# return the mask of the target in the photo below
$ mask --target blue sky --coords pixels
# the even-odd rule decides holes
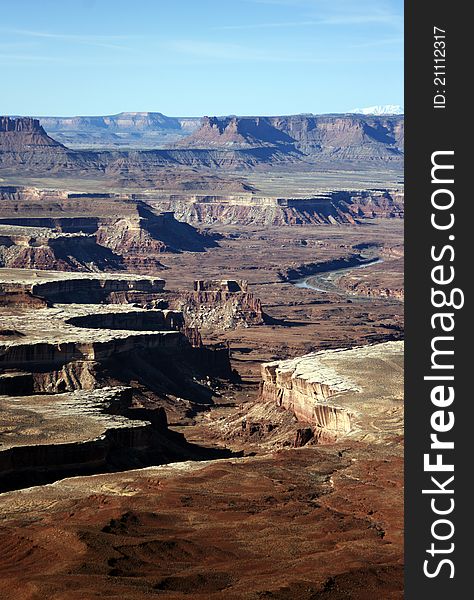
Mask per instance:
[[[376,104],[403,104],[403,0],[27,0],[4,0],[1,4],[0,35],[0,67],[2,71],[2,92],[0,96],[0,114],[45,115],[90,115],[113,114],[123,111],[157,111],[172,116],[284,114],[342,112]]]

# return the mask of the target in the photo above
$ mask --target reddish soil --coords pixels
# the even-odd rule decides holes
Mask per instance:
[[[359,243],[397,245],[402,238],[402,222],[385,220],[358,227],[299,227],[268,230],[226,228],[218,246],[202,253],[162,254],[168,270],[160,273],[170,290],[191,290],[193,279],[248,279],[251,292],[261,299],[268,324],[223,331],[203,330],[204,341],[226,340],[231,343],[233,365],[243,377],[243,383],[229,392],[223,389],[219,407],[201,416],[192,425],[179,427],[191,442],[245,450],[254,455],[203,463],[194,462],[121,473],[72,478],[51,485],[5,493],[0,504],[0,597],[6,600],[91,600],[95,598],[138,600],[151,597],[182,600],[399,600],[403,597],[403,477],[402,430],[374,444],[350,439],[327,445],[268,449],[264,438],[251,440],[217,435],[218,427],[206,427],[205,421],[240,413],[242,404],[255,405],[262,361],[296,356],[318,349],[346,347],[399,338],[403,335],[403,304],[396,298],[373,297],[366,299],[341,293],[325,293],[296,287],[281,280],[287,270],[351,255]],[[286,420],[289,441],[294,439],[299,424]],[[377,281],[386,286],[382,270],[377,270]]]
[[[206,464],[188,463],[182,468],[159,467],[133,472],[67,480],[41,490],[37,488],[4,495],[2,505],[2,598],[14,600],[118,598],[131,600],[157,596],[170,600],[185,599],[372,600],[377,597],[387,600],[402,599],[402,457],[390,447],[379,448],[376,454],[359,444],[287,450],[261,457],[221,461]]]

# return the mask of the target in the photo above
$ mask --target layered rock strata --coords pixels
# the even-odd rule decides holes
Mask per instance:
[[[200,458],[210,455],[207,450],[187,444],[183,436],[168,429],[165,408],[174,419],[184,417],[212,404],[214,393],[210,377],[231,378],[228,348],[202,345],[198,332],[188,327],[181,312],[175,310],[143,308],[129,304],[114,304],[130,291],[144,302],[155,301],[164,288],[163,280],[125,275],[123,279],[107,275],[86,275],[7,269],[2,275],[2,286],[10,296],[10,306],[0,310],[0,403],[2,410],[0,429],[0,490],[53,481],[63,476],[106,471],[160,463],[185,457]],[[42,307],[15,304],[15,292],[20,303],[25,293],[45,303]],[[92,304],[95,297],[111,304]],[[83,304],[70,303],[82,295]],[[59,299],[67,300],[69,304],[58,304]]]
[[[127,306],[121,308],[114,305],[96,306],[67,305],[66,310],[59,305],[53,308],[38,309],[10,315],[2,315],[2,321],[8,329],[21,332],[22,336],[0,342],[0,364],[5,368],[24,368],[30,364],[58,365],[73,361],[103,361],[134,350],[148,350],[159,349],[178,353],[188,342],[178,329],[182,321],[182,316],[173,312],[157,310],[149,311],[130,310]],[[107,328],[108,323],[113,328]]]
[[[197,280],[194,284],[194,291],[188,292],[170,293],[169,306],[182,311],[186,324],[191,327],[196,327],[200,329],[232,329],[236,327],[248,327],[254,325],[260,325],[264,323],[264,315],[260,299],[248,290],[248,285],[246,281],[223,280]]]
[[[19,227],[4,225],[0,225],[0,267],[44,269],[49,270],[83,272],[102,270],[119,271],[125,268],[123,257],[98,244],[95,235],[80,233],[63,233],[52,230],[32,227]]]
[[[312,425],[315,440],[333,440],[344,436],[359,437],[362,430],[366,439],[370,438],[380,442],[400,428],[403,417],[403,342],[388,342],[349,350],[331,350],[319,352],[292,359],[262,364],[261,400],[271,402],[293,413],[298,420]],[[377,416],[378,427],[372,430],[370,425]]]
[[[64,146],[47,135],[40,123],[38,119],[30,118],[29,117],[15,118],[0,116],[0,141],[2,154],[10,151],[14,151],[19,148],[26,149],[32,149],[40,147],[53,147],[64,148]]]
[[[354,162],[396,163],[399,167],[403,159],[404,120],[402,116],[384,117],[349,115],[297,115],[285,117],[207,117],[202,120],[201,126],[188,137],[172,147],[165,149],[109,151],[73,150],[64,146],[47,135],[37,119],[2,117],[0,128],[0,170],[6,174],[12,173],[21,165],[24,172],[44,176],[53,173],[57,176],[79,175],[131,183],[146,187],[156,186],[187,190],[192,180],[200,180],[193,169],[215,169],[242,170],[276,166],[306,168],[316,161],[325,160],[333,165]],[[238,189],[245,189],[241,182],[219,182]],[[198,184],[193,189],[203,189]],[[174,185],[162,185],[173,181]]]
[[[163,279],[145,276],[124,274],[116,275],[104,273],[77,273],[71,274],[49,271],[22,269],[0,269],[0,306],[17,304],[21,306],[44,306],[50,303],[70,303],[68,302],[91,304],[103,302],[117,304],[131,302],[138,302],[145,303],[162,295],[166,284]]]
[[[110,271],[127,269],[132,272],[152,273],[162,270],[161,256],[163,252],[203,251],[217,245],[214,237],[199,231],[190,225],[176,220],[172,211],[156,212],[147,204],[130,196],[99,194],[87,195],[49,192],[27,188],[16,189],[6,186],[0,194],[3,198],[0,209],[0,265],[14,267],[88,271],[106,270]]]
[[[143,197],[146,201],[129,196],[98,194],[81,195],[38,190],[33,188],[15,188],[4,186],[0,191],[2,202],[0,210],[0,224],[24,228],[29,227],[41,227],[64,233],[82,232],[96,235],[97,242],[114,253],[133,270],[146,270],[148,261],[157,260],[156,268],[160,268],[161,253],[165,251],[201,251],[217,245],[215,239],[189,226],[212,225],[218,223],[224,225],[282,226],[289,225],[356,224],[375,218],[404,218],[404,193],[400,190],[330,191],[304,198],[263,197],[249,194],[242,195],[151,194]],[[121,218],[112,219],[110,214],[120,214]],[[107,268],[113,268],[113,262]]]
[[[103,388],[99,390],[77,391],[63,394],[14,397],[0,396],[1,413],[0,454],[0,490],[21,482],[40,481],[53,473],[56,478],[61,474],[84,473],[107,469],[107,465],[119,464],[126,451],[130,464],[136,464],[140,455],[152,450],[154,445],[152,424],[146,421],[130,419],[118,413],[131,405],[132,396],[130,388]],[[162,428],[166,428],[165,418]]]
[[[144,406],[165,407],[174,418],[188,416],[213,402],[214,391],[210,378],[232,378],[228,347],[222,344],[203,346],[199,331],[186,323],[182,312],[165,308],[168,301],[160,300],[164,286],[163,280],[129,275],[118,278],[107,274],[88,275],[1,269],[2,299],[7,296],[6,308],[1,309],[0,353],[0,390],[13,396],[27,393],[56,393],[121,384],[133,386],[135,401]],[[40,303],[22,305],[25,296]]]
[[[70,149],[49,137],[36,119],[2,117],[2,125],[0,129],[0,172],[11,176],[21,164],[24,174],[42,176],[53,174],[57,177],[72,176],[84,176],[90,178],[99,178],[105,181],[114,181],[115,185],[137,185],[141,187],[162,187],[170,189],[201,189],[205,187],[227,187],[234,190],[242,191],[249,188],[239,181],[203,176],[196,173],[196,169],[247,169],[277,163],[287,164],[300,161],[301,153],[290,146],[286,148],[257,146],[240,150],[224,149],[191,149],[178,147],[165,149],[101,151]]]
[[[228,225],[249,225],[272,226],[294,225],[353,224],[364,222],[368,219],[379,218],[404,218],[404,194],[402,190],[378,190],[348,191],[329,191],[309,197],[294,198],[264,197],[253,195],[223,195],[217,196],[173,194],[173,195],[150,196],[148,202],[158,210],[173,210],[178,219],[194,225],[201,224],[211,225],[217,223]]]
[[[293,115],[269,117],[204,117],[200,128],[178,144],[188,148],[236,148],[240,149],[263,148],[278,148],[286,152],[296,151],[308,156],[329,156],[335,158],[350,160],[359,160],[363,159],[388,161],[400,159],[403,154],[404,130],[404,116],[319,115]]]

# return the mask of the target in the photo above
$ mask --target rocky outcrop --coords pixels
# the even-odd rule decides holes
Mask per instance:
[[[125,270],[141,273],[154,273],[165,268],[160,259],[163,252],[180,252],[185,251],[202,252],[217,245],[215,236],[200,231],[188,224],[176,220],[172,211],[156,212],[145,202],[134,197],[109,194],[79,194],[57,193],[26,188],[18,189],[6,188],[3,192],[3,201],[0,210],[0,266],[82,271]]]
[[[300,446],[305,436],[312,443],[333,441],[340,437],[350,435],[356,437],[363,428],[367,437],[367,425],[375,415],[386,424],[386,429],[371,432],[371,436],[380,441],[390,434],[395,422],[399,423],[403,416],[403,342],[388,342],[351,350],[337,351],[331,350],[314,353],[292,359],[262,364],[261,370],[262,380],[260,397],[262,402],[271,402],[293,413],[297,420],[312,425],[313,437],[302,431],[296,441]]]
[[[248,292],[248,282],[244,280],[196,280],[194,283],[194,292],[201,292],[216,291],[228,293]]]
[[[4,336],[0,344],[0,364],[5,368],[24,368],[29,364],[61,365],[73,361],[105,361],[116,356],[134,351],[158,349],[167,352],[177,353],[189,346],[189,342],[181,332],[184,327],[184,319],[182,313],[170,310],[148,310],[133,308],[129,305],[119,306],[114,305],[94,306],[69,305],[66,311],[62,308],[47,308],[3,316],[4,324],[8,326],[8,331],[18,332],[18,335]]]
[[[260,300],[248,291],[247,281],[224,280],[220,281],[212,280],[200,280],[195,282],[193,292],[185,292],[171,293],[169,299],[169,305],[183,312],[185,321],[188,326],[207,329],[232,329],[236,327],[244,327],[263,324],[264,320],[263,312]]]
[[[94,389],[44,395],[28,395],[20,397],[0,396],[2,408],[0,439],[0,492],[47,483],[66,477],[123,470],[190,458],[197,459],[204,457],[201,450],[187,443],[183,436],[168,429],[166,415],[162,409],[148,411],[132,407],[132,389],[124,387]]]
[[[298,152],[310,156],[325,156],[345,160],[381,160],[385,161],[400,160],[403,155],[403,116],[312,115],[295,115],[278,117],[205,117],[199,129],[179,144],[191,148],[222,148],[231,147],[240,149],[273,147],[282,149],[285,153]]]
[[[38,119],[28,118],[29,117],[15,118],[0,116],[0,153],[12,152],[29,148],[44,147],[63,147],[60,143],[49,137],[41,125]]]
[[[108,383],[132,385],[140,402],[165,405],[170,414],[188,415],[212,402],[213,390],[207,377],[232,378],[228,349],[225,345],[203,346],[199,331],[187,323],[182,312],[152,306],[167,306],[167,301],[161,299],[165,282],[148,277],[125,275],[119,278],[104,274],[89,275],[6,269],[1,272],[2,286],[10,296],[8,306],[14,305],[16,310],[2,309],[1,319],[3,327],[0,331],[0,369],[5,376],[0,385],[8,394],[18,394],[26,389],[35,393],[54,393],[102,387]],[[15,290],[20,303],[27,292],[35,299],[42,299],[44,305],[32,306],[14,303]],[[30,373],[29,378],[16,373]],[[102,302],[108,304],[90,304],[94,302]]]
[[[23,174],[28,171],[40,172],[41,170],[55,172],[61,171],[82,170],[91,164],[91,158],[86,152],[82,155],[70,150],[46,134],[38,120],[26,117],[14,118],[0,116],[0,169],[17,168],[21,166]]]
[[[46,396],[1,397],[2,413],[2,427],[0,451],[0,491],[21,482],[26,486],[33,481],[40,481],[48,475],[60,476],[75,473],[85,473],[105,470],[108,464],[119,463],[123,454],[127,452],[131,464],[137,461],[139,455],[153,448],[153,429],[150,422],[129,419],[118,414],[131,404],[132,397],[130,388],[104,388],[100,390],[76,392]],[[161,428],[166,429],[166,419]]]
[[[138,302],[145,303],[161,295],[165,287],[164,279],[135,275],[115,275],[103,273],[78,273],[70,274],[66,273],[23,269],[1,269],[0,274],[0,305],[9,298],[7,303],[12,304],[16,296],[18,306],[43,306],[53,303],[72,303],[81,304],[107,303],[118,304],[132,302]]]
[[[214,238],[203,234],[188,224],[177,221],[173,212],[166,212],[157,214],[145,203],[138,201],[136,205],[136,215],[115,220],[103,219],[97,231],[97,243],[112,250],[116,254],[121,255],[128,269],[135,272],[150,272],[163,267],[156,256],[164,252],[177,252],[188,251],[201,252],[210,247],[215,247],[217,243]]]
[[[264,401],[270,401],[287,410],[291,411],[299,421],[310,423],[317,428],[320,437],[324,432],[326,439],[329,433],[333,435],[334,439],[339,435],[347,434],[351,429],[351,413],[344,408],[327,402],[329,398],[340,392],[356,388],[349,382],[341,381],[335,374],[322,369],[315,359],[315,355],[309,355],[298,359],[262,364],[262,381],[261,396]]]
[[[9,297],[8,307],[0,310],[0,389],[2,410],[0,428],[0,491],[45,483],[67,476],[125,469],[187,458],[204,458],[210,454],[229,455],[226,451],[208,450],[188,444],[183,436],[168,429],[166,414],[174,421],[190,418],[213,403],[216,381],[233,378],[227,345],[203,346],[199,332],[188,326],[181,312],[162,308],[141,308],[136,305],[115,303],[135,300],[145,304],[166,304],[159,299],[164,291],[164,280],[130,275],[87,274],[18,269],[2,269],[0,275],[0,287]],[[20,304],[27,295],[42,302],[41,306]]]
[[[17,132],[26,132],[30,133],[34,132],[41,133],[45,133],[40,125],[38,120],[26,117],[18,119],[2,116],[0,118],[0,133]]]
[[[95,235],[80,233],[62,233],[51,230],[32,227],[19,227],[4,225],[0,225],[0,267],[37,269],[82,272],[102,270],[120,271],[125,268],[123,257],[98,244]]]
[[[32,365],[59,365],[74,361],[105,361],[122,354],[128,354],[134,351],[158,349],[178,353],[181,347],[185,345],[185,338],[178,332],[156,332],[148,334],[110,335],[101,335],[102,339],[88,341],[82,340],[27,341],[23,343],[0,344],[0,364],[2,368],[25,368]]]
[[[294,198],[262,197],[254,195],[222,195],[218,196],[200,195],[166,195],[150,198],[149,203],[158,210],[173,210],[178,219],[194,225],[200,224],[251,225],[267,226],[341,224],[356,224],[372,218],[404,218],[404,195],[402,190],[380,190],[323,192],[310,198]]]
[[[271,146],[285,146],[290,145],[295,141],[290,136],[274,126],[271,119],[267,117],[206,117],[202,119],[200,128],[192,135],[182,142],[182,146],[199,148],[214,147],[237,147],[241,148]]]

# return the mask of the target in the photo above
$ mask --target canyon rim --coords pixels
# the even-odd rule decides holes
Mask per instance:
[[[379,70],[394,62],[382,42],[377,61],[360,40],[375,35],[375,21],[361,18],[355,7],[342,19],[345,2],[324,3],[313,16],[308,2],[233,2],[219,11],[215,2],[194,3],[108,2],[67,9],[54,1],[41,12],[33,2],[19,1],[28,8],[20,30],[13,3],[7,3],[5,41],[33,52],[10,57],[23,78],[29,76],[35,95],[19,79],[0,121],[0,541],[0,596],[8,600],[142,599],[152,597],[174,600],[398,600],[403,598],[404,278],[404,124],[399,75],[394,70],[382,94]],[[352,74],[337,67],[354,60],[367,64],[362,89],[357,93]],[[399,25],[401,6],[395,0],[378,33],[383,38]],[[283,30],[295,43],[285,56],[279,49]],[[149,53],[162,80],[158,96]],[[318,81],[319,97],[305,74],[309,69]],[[341,39],[337,57],[331,27]]]

